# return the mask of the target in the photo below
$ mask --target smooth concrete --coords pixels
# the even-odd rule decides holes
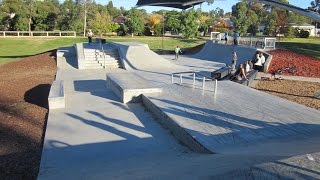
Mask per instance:
[[[65,102],[64,85],[64,81],[61,81],[57,80],[53,82],[50,89],[48,100],[49,110],[63,108],[65,108]]]
[[[201,51],[193,55],[190,57],[202,60],[207,60],[222,63],[224,63],[231,66],[233,57],[233,52],[235,51],[237,52],[238,62],[237,60],[237,65],[243,63],[248,60],[252,60],[255,56],[257,49],[253,47],[240,46],[232,45],[221,44],[215,43],[211,41],[207,41],[205,45]]]
[[[112,89],[115,94],[119,97],[120,97],[122,102],[124,103],[133,102],[141,102],[141,94],[160,94],[162,91],[162,89],[153,85],[142,77],[140,77],[133,73],[110,73],[112,74],[107,74],[107,84],[108,88]]]
[[[57,80],[65,80],[66,109],[50,110],[39,175],[39,179],[319,179],[319,129],[319,111],[302,106],[265,93],[254,90],[242,85],[227,81],[218,82],[217,93],[213,82],[207,81],[204,91],[201,87],[202,75],[222,67],[225,63],[217,63],[211,60],[194,58],[189,56],[183,56],[179,61],[167,60],[175,66],[161,68],[162,59],[152,54],[154,66],[144,65],[145,58],[134,59],[137,69],[132,68],[128,70],[162,88],[163,92],[158,96],[146,95],[152,105],[144,104],[149,107],[155,107],[159,113],[150,114],[141,104],[123,104],[119,102],[119,98],[106,86],[105,78],[107,73],[121,73],[125,70],[77,70],[70,66],[66,69],[58,72]],[[182,84],[177,83],[171,84],[171,73],[175,72],[190,71],[190,69],[198,70],[195,85],[191,76],[184,75]],[[200,148],[206,149],[217,154],[197,154],[189,151],[197,151],[194,145],[181,141],[189,137]],[[174,124],[174,128],[169,129],[163,128],[155,122],[155,118],[160,122]],[[169,133],[169,130],[183,144],[187,145],[188,149],[178,144]],[[173,82],[179,82],[176,76]],[[129,54],[121,54],[126,58]]]

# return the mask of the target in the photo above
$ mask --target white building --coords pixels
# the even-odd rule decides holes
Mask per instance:
[[[318,30],[315,29],[317,28],[313,25],[306,23],[302,23],[304,24],[299,25],[295,23],[290,23],[290,26],[294,28],[303,29],[304,31],[308,31],[310,34],[310,36],[314,36],[313,37],[317,35],[318,35]]]

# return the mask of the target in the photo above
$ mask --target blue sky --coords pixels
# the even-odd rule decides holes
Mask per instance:
[[[214,4],[213,4],[209,6],[205,3],[202,5],[202,9],[205,11],[209,11],[218,7],[224,9],[226,13],[231,11],[231,7],[239,1],[235,0],[215,0]],[[134,7],[138,0],[114,0],[112,1],[114,5],[114,6],[118,7],[118,8],[122,6],[126,8],[124,9],[129,9],[132,7]],[[303,8],[306,8],[311,5],[310,4],[311,0],[289,0],[289,3],[296,6]],[[162,9],[166,9],[163,7],[158,7],[146,6],[141,8],[145,9],[149,12],[156,11]],[[96,0],[97,3],[104,4],[104,5],[108,3],[110,1],[108,0]],[[170,8],[165,8],[168,9]]]

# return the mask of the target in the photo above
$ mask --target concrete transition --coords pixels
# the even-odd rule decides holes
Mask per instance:
[[[230,81],[220,81],[216,84],[212,81],[206,81],[203,89],[203,77],[231,62],[232,51],[237,50],[240,63],[254,56],[256,49],[209,43],[199,53],[191,56],[181,56],[178,61],[174,61],[172,56],[160,56],[151,51],[148,46],[140,43],[113,43],[105,45],[116,51],[123,68],[81,69],[76,54],[85,61],[91,51],[85,50],[95,45],[82,44],[84,55],[77,54],[76,48],[68,47],[58,50],[58,70],[56,80],[51,89],[49,99],[64,96],[65,108],[54,109],[50,107],[38,179],[319,179],[320,141],[320,112],[316,110],[270,95]],[[195,83],[192,74],[181,74],[184,83],[175,83],[180,76],[175,76],[172,83],[170,74],[189,71],[196,72]],[[59,93],[62,87],[63,94]]]

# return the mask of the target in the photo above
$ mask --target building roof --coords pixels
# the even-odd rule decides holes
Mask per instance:
[[[303,26],[307,27],[308,26],[313,27],[315,26],[307,23],[298,24],[296,23],[289,23],[289,25],[294,26]]]
[[[200,4],[206,1],[204,0],[138,0],[136,6],[160,6],[176,8],[183,9],[187,9],[195,5]]]

